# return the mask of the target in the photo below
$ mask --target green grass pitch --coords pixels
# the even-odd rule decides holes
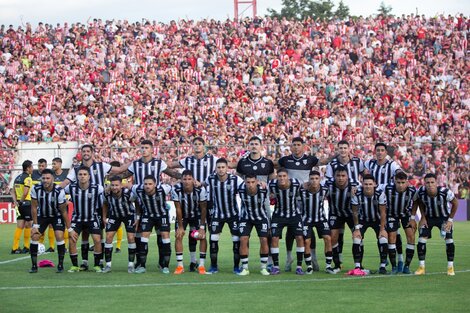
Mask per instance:
[[[53,268],[40,269],[38,274],[29,274],[30,260],[28,255],[10,255],[14,225],[0,225],[0,312],[215,312],[349,312],[468,312],[470,305],[470,222],[457,222],[455,228],[456,257],[455,262],[456,277],[447,277],[446,270],[445,244],[435,228],[427,247],[426,276],[402,275],[390,276],[371,275],[366,277],[348,277],[343,274],[334,275],[318,272],[308,276],[298,276],[293,272],[265,277],[259,274],[259,248],[255,234],[251,243],[250,268],[251,274],[243,278],[232,274],[232,256],[230,238],[227,230],[223,233],[219,255],[220,274],[204,276],[188,272],[189,253],[185,249],[185,263],[187,272],[182,275],[165,275],[157,271],[155,236],[151,240],[147,274],[127,274],[127,243],[123,241],[121,254],[113,254],[113,270],[109,275],[89,272],[56,274]],[[375,240],[371,231],[366,234],[364,266],[371,269],[377,269],[379,260]],[[347,232],[344,251],[345,269],[352,269],[351,241]],[[323,243],[319,242],[317,252],[322,269],[324,268]],[[57,254],[44,254],[38,259],[50,259],[56,263]],[[285,261],[285,246],[281,242],[281,271]],[[411,269],[415,270],[418,263],[416,252]],[[173,252],[170,270],[174,270],[176,262]],[[70,267],[70,260],[67,254],[65,264],[66,268]]]

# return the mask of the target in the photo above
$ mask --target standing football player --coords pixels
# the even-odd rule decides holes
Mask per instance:
[[[245,177],[244,183],[239,187],[239,195],[241,199],[241,210],[239,227],[241,243],[240,246],[240,257],[242,264],[242,269],[238,275],[244,276],[249,275],[248,261],[249,249],[249,240],[252,229],[255,227],[260,241],[260,255],[261,269],[260,273],[265,276],[270,274],[267,270],[267,265],[269,248],[267,239],[269,231],[269,222],[268,213],[266,210],[265,203],[268,196],[268,190],[260,185],[255,175],[247,174]]]
[[[451,276],[455,276],[454,263],[455,247],[453,237],[453,219],[457,211],[458,206],[458,202],[452,191],[446,188],[437,185],[437,178],[435,174],[431,173],[425,175],[424,180],[425,185],[420,187],[414,198],[415,202],[413,204],[412,215],[414,215],[419,205],[421,213],[421,219],[419,223],[419,235],[417,251],[419,260],[419,266],[414,275],[425,275],[426,245],[428,240],[431,236],[432,229],[435,227],[439,228],[441,232],[441,237],[445,240],[447,260],[447,275]]]
[[[177,266],[173,274],[181,274],[184,272],[183,257],[183,239],[187,227],[189,224],[189,229],[192,234],[198,233],[198,238],[188,235],[188,244],[191,257],[191,261],[190,270],[195,267],[197,239],[200,239],[200,254],[198,270],[199,274],[206,274],[205,265],[207,243],[205,235],[207,202],[207,196],[205,188],[195,187],[195,180],[192,171],[188,170],[183,170],[181,182],[173,186],[171,196],[172,201],[174,201],[176,212],[175,235],[176,239],[175,246]]]

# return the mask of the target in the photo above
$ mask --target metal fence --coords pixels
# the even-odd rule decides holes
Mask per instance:
[[[388,145],[388,153],[390,158],[398,162],[404,171],[408,173],[413,184],[418,186],[422,183],[422,179],[426,173],[432,172],[437,174],[439,184],[449,187],[460,198],[468,198],[469,182],[469,174],[468,167],[470,156],[468,149],[468,141],[462,142],[444,141],[446,142],[398,142]],[[12,179],[21,172],[21,164],[23,160],[17,157],[22,154],[20,149],[8,150],[2,149],[0,153],[0,198],[4,200],[9,197]],[[140,157],[140,147],[108,146],[106,147],[97,147],[95,158],[100,161],[109,162],[115,160],[125,163]],[[192,153],[191,145],[163,145],[155,146],[155,155],[169,163],[180,159]],[[207,145],[207,152],[218,156],[227,158],[229,162],[236,162],[246,151],[246,145],[241,143],[229,145]],[[305,153],[315,154],[320,160],[334,156],[336,152],[336,143],[330,142],[321,142],[307,145]],[[264,145],[263,155],[274,160],[291,153],[289,143],[268,144]],[[366,160],[373,158],[374,143],[351,143],[351,154]],[[64,164],[79,164],[81,154],[77,151],[73,160],[64,160]],[[45,154],[43,150],[35,149],[34,154],[38,159],[32,160],[34,164]],[[172,183],[169,177],[164,177],[165,181]],[[31,153],[23,153],[23,155],[31,155]],[[47,160],[50,165],[51,160]]]

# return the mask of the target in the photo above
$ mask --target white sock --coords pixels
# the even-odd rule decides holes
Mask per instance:
[[[196,252],[190,252],[190,262],[192,263],[196,263]]]
[[[316,249],[310,249],[311,255],[312,257],[312,261],[317,259],[316,254]]]
[[[453,267],[453,263],[455,262],[452,261],[448,261],[448,267]]]
[[[293,260],[292,255],[292,250],[288,250],[286,251],[287,253],[287,260],[289,260],[289,261]]]

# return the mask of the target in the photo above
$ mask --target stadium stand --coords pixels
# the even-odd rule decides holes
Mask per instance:
[[[431,18],[411,15],[391,18],[374,17],[324,22],[309,19],[299,22],[266,18],[244,19],[237,23],[231,20],[179,20],[165,24],[154,21],[139,22],[91,20],[85,23],[44,24],[0,27],[0,160],[2,168],[0,179],[2,193],[8,193],[8,184],[18,142],[49,142],[68,141],[91,142],[97,147],[103,160],[117,159],[122,162],[136,157],[135,150],[142,138],[150,138],[159,144],[161,157],[170,159],[186,154],[191,138],[197,135],[205,138],[213,152],[235,160],[242,154],[245,140],[253,135],[259,135],[267,145],[266,153],[271,159],[289,153],[288,142],[295,136],[303,136],[314,153],[321,157],[334,154],[334,144],[343,138],[355,144],[355,154],[366,159],[371,157],[374,143],[379,140],[391,144],[389,153],[418,183],[427,171],[437,172],[441,184],[447,184],[461,198],[468,198],[470,153],[468,149],[469,117],[469,67],[467,34],[470,22],[466,16],[439,16]]]

